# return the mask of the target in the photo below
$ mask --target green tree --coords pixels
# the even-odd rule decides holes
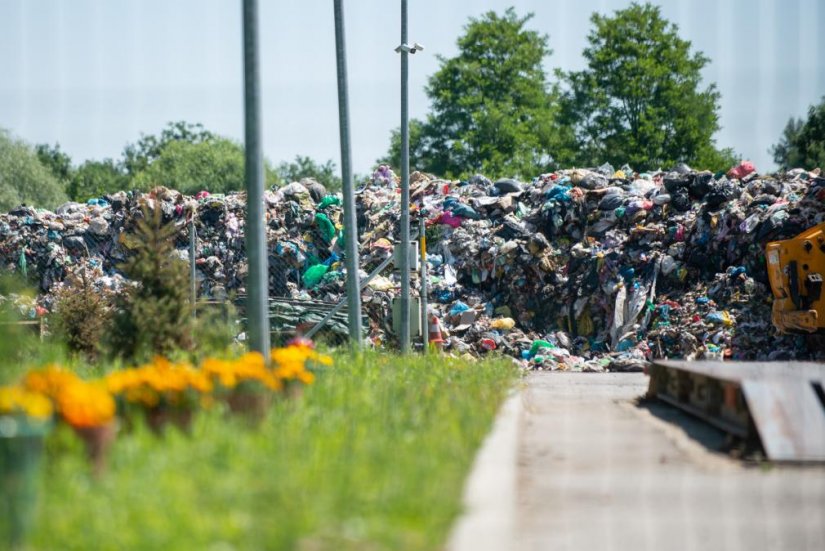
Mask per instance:
[[[74,201],[85,201],[89,199],[129,189],[129,178],[120,165],[110,159],[99,161],[89,160],[80,165],[72,174],[67,187],[68,196]]]
[[[156,158],[143,170],[133,177],[132,186],[137,189],[148,190],[159,185],[175,189],[186,194],[194,194],[202,190],[207,190],[213,193],[225,193],[231,191],[243,190],[245,183],[245,158],[242,146],[226,138],[214,137],[207,140],[198,142],[174,141],[167,143]],[[268,180],[272,180],[271,171],[267,171]]]
[[[662,17],[659,6],[634,3],[610,16],[593,14],[591,18],[594,28],[588,36],[588,44],[583,53],[588,68],[560,75],[569,85],[563,99],[564,122],[571,128],[576,147],[568,149],[571,155],[565,162],[575,164],[594,165],[606,162],[616,165],[627,163],[638,169],[653,169],[685,162],[698,168],[722,169],[732,155],[730,151],[716,151],[713,135],[719,129],[718,112],[720,95],[713,84],[701,89],[701,71],[710,60],[701,53],[691,51],[691,43],[678,37],[678,28]]]
[[[292,163],[282,162],[275,168],[275,172],[280,181],[287,183],[299,181],[303,178],[313,178],[323,185],[330,192],[338,191],[342,189],[342,182],[340,177],[336,173],[336,165],[332,160],[328,160],[323,165],[306,156],[297,155]]]
[[[811,169],[818,167],[825,168],[825,96],[820,103],[809,108],[807,120],[790,118],[778,143],[770,149],[776,163],[784,170],[800,167]]]
[[[428,170],[431,168],[428,162],[427,155],[423,149],[424,142],[423,137],[424,123],[417,119],[409,119],[409,164],[412,169]],[[375,162],[378,164],[383,164],[398,168],[401,164],[400,156],[401,146],[401,138],[400,129],[396,128],[391,131],[389,152],[384,157]]]
[[[170,143],[181,142],[196,144],[211,140],[216,137],[199,123],[188,123],[183,121],[169,122],[159,135],[148,135],[142,134],[138,142],[125,146],[123,153],[123,164],[126,171],[130,176],[134,176],[140,172],[146,170],[151,163],[160,157],[162,152]]]
[[[73,171],[70,156],[61,150],[59,144],[52,146],[46,144],[39,144],[35,146],[35,151],[39,161],[48,169],[55,178],[66,187],[71,178]]]
[[[432,105],[432,110],[420,127],[415,124],[411,126],[411,157],[417,162],[410,167],[450,177],[461,176],[479,172],[495,176],[532,176],[551,167],[562,144],[556,123],[558,90],[547,83],[543,62],[551,53],[547,36],[526,28],[532,13],[520,18],[511,7],[502,16],[491,11],[478,18],[472,18],[457,42],[459,54],[452,58],[439,57],[440,68],[429,80],[426,91]],[[395,132],[386,160],[399,160],[400,142]]]
[[[193,194],[204,189],[215,193],[243,190],[245,185],[245,158],[243,146],[232,140],[210,132],[201,125],[180,121],[168,124],[159,135],[143,135],[137,143],[127,145],[123,153],[122,166],[131,179],[130,188],[146,191],[159,185],[175,189],[187,194]],[[269,184],[277,183],[278,179],[269,162],[264,161],[265,180]]]
[[[66,196],[61,185],[48,169],[39,160],[33,148],[22,141],[11,136],[7,131],[0,129],[0,210],[6,211],[21,204],[26,204],[46,208],[53,208],[66,201]]]

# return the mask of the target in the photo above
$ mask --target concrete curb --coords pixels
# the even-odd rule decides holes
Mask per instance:
[[[517,461],[519,430],[523,409],[523,392],[519,388],[503,404],[496,418],[492,429],[486,438],[474,461],[472,469],[465,485],[463,501],[465,506],[465,511],[455,524],[448,540],[446,549],[450,551],[472,551],[499,550],[512,548],[515,540],[515,521],[517,477]]]

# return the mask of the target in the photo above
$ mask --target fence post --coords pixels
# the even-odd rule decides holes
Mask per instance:
[[[345,239],[345,259],[347,275],[346,285],[347,291],[349,336],[351,345],[356,348],[360,348],[362,331],[359,274],[359,246],[351,164],[350,131],[348,101],[348,92],[343,5],[343,0],[334,0],[334,10],[336,45],[336,51],[340,140],[343,194],[344,202],[343,208]]]
[[[192,309],[192,314],[193,318],[196,317],[197,292],[196,291],[196,241],[197,237],[194,218],[194,216],[190,222],[189,243],[189,256],[190,294]]]
[[[245,129],[245,174],[247,197],[247,216],[245,232],[248,265],[246,314],[247,314],[250,348],[263,354],[265,358],[269,358],[270,340],[268,309],[268,266],[266,250],[263,204],[263,170],[261,142],[258,43],[257,0],[243,0],[244,81]]]
[[[419,219],[420,271],[420,302],[421,312],[420,312],[423,349],[424,354],[428,353],[429,342],[428,319],[427,310],[428,312],[428,277],[425,226],[425,218],[422,214]]]

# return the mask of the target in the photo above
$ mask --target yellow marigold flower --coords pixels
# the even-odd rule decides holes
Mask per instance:
[[[277,378],[284,381],[299,381],[305,384],[311,384],[314,380],[314,375],[306,369],[306,362],[309,360],[317,361],[326,365],[330,365],[332,361],[330,357],[318,354],[316,351],[306,346],[296,345],[283,348],[279,348],[271,350],[271,358],[275,364],[274,373]]]
[[[81,380],[77,375],[72,372],[67,370],[56,364],[49,364],[45,368],[29,372],[25,377],[23,383],[24,387],[29,390],[34,392],[38,392],[54,399],[64,386]]]
[[[21,386],[16,385],[12,386],[0,387],[0,414],[22,414],[33,418],[44,419],[48,418],[52,415],[53,409],[52,403],[47,397],[40,393],[31,391]]]
[[[75,427],[92,427],[104,425],[114,418],[116,408],[114,399],[103,384],[87,382],[78,380],[63,387],[56,398],[57,408],[60,414],[66,422]]]

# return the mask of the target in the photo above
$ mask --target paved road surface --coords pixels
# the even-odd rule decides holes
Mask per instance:
[[[805,467],[748,466],[713,451],[723,444],[724,436],[666,405],[636,406],[634,400],[646,390],[647,378],[641,374],[588,374],[536,373],[527,378],[527,387],[500,420],[478,459],[468,486],[469,513],[458,523],[449,547],[455,551],[493,549],[544,550],[818,550],[825,550],[825,466]]]

